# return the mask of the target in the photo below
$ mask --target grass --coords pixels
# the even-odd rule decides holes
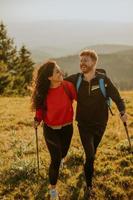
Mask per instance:
[[[34,114],[30,110],[30,97],[0,97],[0,137],[1,135],[0,144],[0,199],[6,200],[19,199],[39,200],[48,199],[48,168],[50,161],[50,159],[42,133],[42,127],[40,126],[38,130],[39,141],[40,171],[41,177],[37,181],[36,156],[35,135],[33,127],[33,120]],[[96,155],[94,179],[93,184],[93,200],[132,200],[133,196],[133,158],[131,153],[129,153],[129,148],[127,139],[123,125],[119,118],[119,114],[114,105],[113,104],[113,109],[115,116],[110,116],[107,129],[101,142]],[[58,183],[59,192],[62,200],[83,200],[83,189],[85,184],[84,180],[83,167],[84,158],[83,149],[80,141],[76,122],[74,122],[74,134],[70,148],[68,153],[66,162],[64,167],[60,172]],[[122,92],[122,95],[126,101],[128,117],[128,123],[130,138],[133,139],[133,92]]]

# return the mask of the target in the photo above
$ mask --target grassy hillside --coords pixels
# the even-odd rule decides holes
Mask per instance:
[[[41,167],[40,171],[42,177],[39,178],[39,182],[37,181],[36,160],[35,134],[32,125],[32,120],[34,115],[30,110],[29,97],[22,98],[18,97],[0,97],[0,131],[1,135],[0,146],[0,199],[9,200],[17,199],[41,200],[48,199],[48,165],[50,161],[49,155],[42,134],[42,127],[39,127],[38,133],[39,139],[39,148]],[[127,138],[121,121],[118,116],[118,112],[113,104],[113,109],[115,113],[114,117],[111,116],[104,136],[97,152],[95,164],[95,173],[93,185],[93,199],[98,200],[131,200],[133,196],[132,187],[133,189],[133,158],[129,151]],[[83,170],[83,158],[84,160],[83,150],[80,141],[76,123],[74,121],[74,134],[71,145],[64,168],[60,171],[60,175],[58,185],[59,192],[62,200],[83,200],[84,177]],[[122,95],[126,100],[127,110],[129,117],[128,125],[131,138],[133,138],[133,92],[123,92]]]

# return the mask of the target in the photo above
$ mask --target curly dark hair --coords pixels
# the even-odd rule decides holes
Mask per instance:
[[[46,62],[37,69],[35,69],[33,73],[32,86],[31,104],[32,111],[33,110],[40,108],[44,108],[44,110],[46,110],[45,101],[50,85],[50,80],[47,78],[53,75],[53,71],[56,65],[56,62],[51,60],[50,60]]]

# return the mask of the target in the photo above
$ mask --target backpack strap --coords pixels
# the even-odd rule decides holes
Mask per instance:
[[[106,100],[106,102],[110,111],[112,115],[114,115],[111,109],[111,98],[109,97],[107,97],[105,85],[104,79],[102,78],[100,78],[99,81],[99,86],[102,93]]]
[[[100,89],[104,97],[106,98],[106,92],[104,80],[105,79],[101,78],[100,77],[99,82]]]
[[[78,93],[78,91],[82,81],[82,75],[81,73],[78,77],[76,84],[76,87]]]
[[[73,99],[72,95],[70,91],[66,85],[66,83],[65,85],[62,81],[62,85],[63,87],[65,92],[71,101],[73,100]]]

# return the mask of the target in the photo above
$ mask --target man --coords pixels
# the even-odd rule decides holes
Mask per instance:
[[[125,106],[123,101],[120,96],[119,92],[107,76],[99,72],[96,68],[98,57],[94,51],[90,50],[83,50],[80,55],[80,68],[82,73],[75,74],[70,76],[65,79],[71,81],[77,88],[77,83],[80,75],[81,81],[78,91],[78,95],[76,115],[76,119],[78,123],[78,127],[80,136],[85,153],[86,159],[84,166],[85,178],[86,178],[87,190],[90,191],[92,187],[92,180],[94,169],[94,160],[97,148],[101,140],[105,130],[107,124],[108,118],[108,106],[106,97],[102,94],[99,83],[99,79],[103,79],[106,90],[107,95],[115,102],[120,113],[120,117],[124,123],[127,119],[127,116],[125,112]]]

